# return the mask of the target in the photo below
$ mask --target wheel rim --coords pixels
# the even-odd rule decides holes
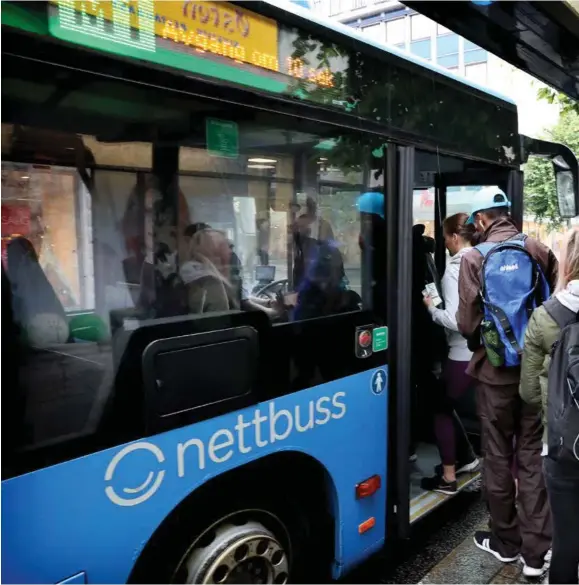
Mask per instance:
[[[203,533],[193,544],[182,560],[178,569],[174,576],[177,582],[225,585],[234,583],[245,584],[275,584],[282,585],[287,583],[289,575],[289,562],[287,553],[275,535],[260,523],[253,520],[234,524],[229,517],[217,523]]]

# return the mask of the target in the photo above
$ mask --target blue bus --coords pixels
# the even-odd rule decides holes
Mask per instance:
[[[553,159],[562,216],[576,215],[577,161],[565,147],[519,136],[515,104],[442,70],[366,39],[346,27],[320,19],[295,4],[274,2],[188,2],[144,0],[87,2],[58,1],[2,3],[2,383],[2,580],[14,583],[279,583],[339,578],[394,538],[407,537],[410,525],[449,498],[420,490],[420,481],[439,461],[430,430],[430,412],[414,389],[424,355],[412,360],[412,234],[432,225],[433,257],[441,274],[446,257],[440,225],[448,210],[467,206],[469,188],[499,184],[510,194],[514,218],[522,220],[523,177],[519,167],[531,153]],[[465,425],[475,421],[467,405],[462,413]]]

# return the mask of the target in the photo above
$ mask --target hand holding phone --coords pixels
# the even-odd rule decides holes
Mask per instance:
[[[435,283],[428,283],[423,291],[423,297],[432,299],[432,303],[436,308],[442,304],[442,300],[439,295]]]

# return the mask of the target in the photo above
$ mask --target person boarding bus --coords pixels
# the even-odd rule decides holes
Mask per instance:
[[[485,187],[474,196],[471,214],[467,222],[474,224],[481,237],[481,243],[464,255],[461,262],[459,284],[458,330],[467,338],[469,348],[473,353],[467,372],[477,380],[477,399],[481,424],[486,496],[491,518],[490,531],[477,531],[474,537],[476,546],[505,562],[512,562],[523,556],[525,575],[542,571],[551,541],[551,529],[546,490],[541,469],[542,429],[539,409],[522,402],[519,393],[521,347],[524,343],[524,334],[531,310],[546,300],[556,285],[558,263],[552,252],[541,243],[520,233],[509,216],[510,201],[499,187]],[[518,500],[515,497],[515,485],[511,463],[515,457],[517,461],[519,486]]]
[[[471,248],[475,232],[474,226],[465,223],[468,218],[466,212],[447,217],[443,224],[444,241],[451,257],[442,280],[442,294],[445,308],[437,308],[429,295],[423,298],[434,323],[445,328],[449,349],[448,357],[443,368],[444,394],[437,397],[435,408],[434,430],[442,462],[441,466],[437,466],[435,477],[422,479],[421,487],[426,490],[431,490],[451,495],[457,492],[456,474],[475,471],[479,464],[462,425],[453,419],[455,404],[471,386],[473,380],[466,372],[472,353],[468,348],[466,339],[458,332],[456,317],[459,302],[458,291],[458,283],[461,259]]]

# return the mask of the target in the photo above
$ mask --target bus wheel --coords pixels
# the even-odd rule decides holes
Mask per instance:
[[[174,576],[173,582],[197,584],[286,584],[289,576],[289,564],[288,553],[274,533],[256,520],[250,519],[246,511],[243,515],[225,518],[214,524],[200,535],[190,547],[182,559]]]

